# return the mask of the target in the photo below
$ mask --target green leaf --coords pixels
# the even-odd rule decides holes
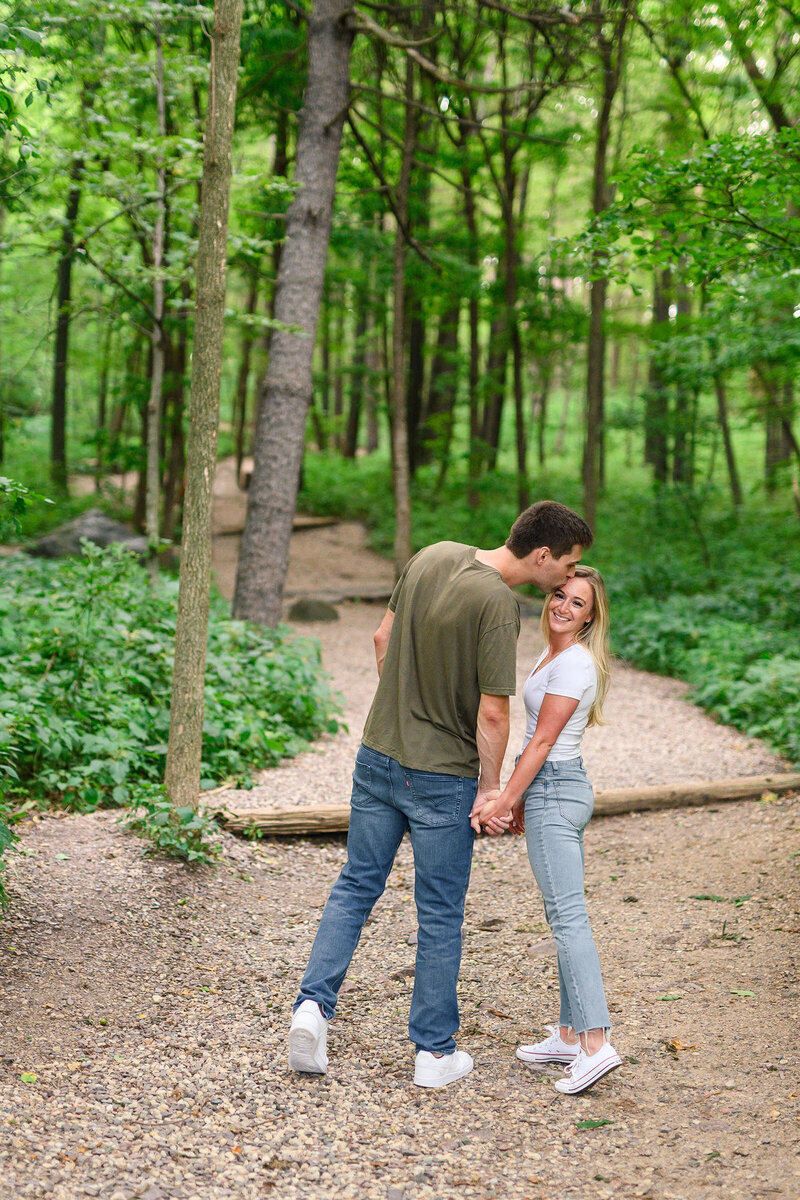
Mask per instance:
[[[21,1072],[20,1078],[23,1083],[37,1083],[37,1074],[30,1072]]]
[[[674,1001],[679,1000],[684,998],[682,994],[671,994],[667,993],[661,995],[657,997],[657,1001]]]
[[[575,1127],[579,1130],[593,1130],[604,1126],[613,1124],[613,1120],[602,1118],[604,1119],[588,1119],[577,1122]]]
[[[735,996],[752,998],[756,996],[756,993],[750,990],[742,989],[733,989],[730,994]]]

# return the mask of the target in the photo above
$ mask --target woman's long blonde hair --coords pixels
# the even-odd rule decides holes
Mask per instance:
[[[601,575],[594,567],[579,563],[575,569],[575,577],[588,580],[593,592],[593,606],[592,617],[577,636],[577,642],[585,648],[593,660],[597,675],[597,693],[589,713],[587,725],[602,724],[602,709],[610,682],[609,617],[609,604],[606,589]],[[541,617],[541,628],[545,639],[549,641],[549,602],[554,591],[559,589],[553,589],[546,598]]]

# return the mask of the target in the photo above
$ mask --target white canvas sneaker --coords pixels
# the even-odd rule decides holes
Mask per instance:
[[[434,1088],[443,1087],[464,1077],[473,1070],[473,1058],[465,1052],[457,1051],[437,1058],[434,1054],[426,1051],[419,1051],[416,1056],[415,1065],[414,1084],[421,1087]]]
[[[546,1025],[545,1028],[550,1030],[551,1036],[538,1043],[519,1046],[516,1051],[516,1057],[522,1061],[531,1063],[540,1064],[553,1062],[567,1064],[574,1062],[580,1048],[580,1043],[568,1044],[562,1040],[559,1026]]]
[[[327,1073],[328,1059],[326,1051],[328,1021],[324,1017],[317,1002],[305,999],[294,1013],[289,1034],[289,1068],[294,1071],[323,1074]]]
[[[582,1092],[590,1087],[604,1075],[622,1065],[622,1060],[610,1043],[606,1042],[595,1054],[589,1055],[581,1048],[572,1065],[567,1068],[564,1078],[556,1081],[555,1087],[560,1093],[573,1095]]]

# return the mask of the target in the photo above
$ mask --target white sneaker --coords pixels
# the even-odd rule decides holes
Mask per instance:
[[[549,1029],[551,1036],[536,1044],[519,1046],[516,1051],[516,1057],[525,1062],[541,1064],[552,1062],[567,1064],[573,1063],[580,1048],[580,1043],[569,1044],[563,1041],[560,1034],[560,1027],[546,1024],[545,1028]]]
[[[326,1053],[328,1020],[324,1018],[318,1004],[310,1000],[304,1000],[294,1013],[289,1034],[289,1068],[294,1071],[325,1074],[328,1066],[328,1058]]]
[[[462,1078],[473,1070],[473,1058],[464,1051],[457,1051],[437,1058],[432,1052],[420,1051],[416,1054],[414,1084],[421,1087],[436,1088],[445,1086]]]
[[[556,1081],[555,1087],[560,1093],[573,1095],[582,1092],[590,1087],[604,1075],[620,1066],[623,1061],[610,1043],[606,1042],[594,1055],[588,1055],[581,1047],[572,1065],[567,1068],[564,1078]]]

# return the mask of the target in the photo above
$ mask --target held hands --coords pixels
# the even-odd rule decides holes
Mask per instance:
[[[476,833],[484,832],[492,836],[504,833],[510,828],[516,833],[524,833],[524,805],[521,799],[511,806],[505,792],[498,788],[483,791],[479,791],[470,815],[471,824]]]

